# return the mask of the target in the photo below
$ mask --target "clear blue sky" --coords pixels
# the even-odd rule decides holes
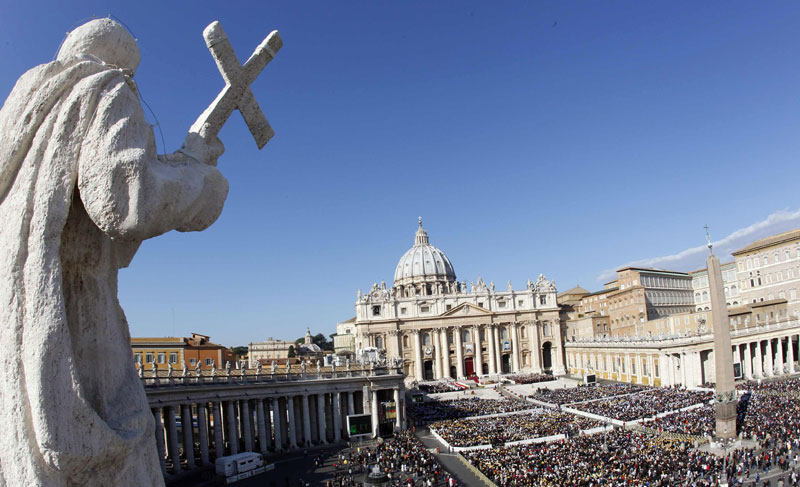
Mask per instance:
[[[632,261],[673,254],[704,243],[702,226],[708,222],[716,239],[764,220],[778,210],[797,211],[800,182],[800,3],[794,2],[318,2],[5,2],[0,19],[0,92],[4,98],[23,71],[52,59],[65,33],[92,16],[116,15],[137,35],[143,58],[136,77],[143,95],[155,112],[169,152],[178,148],[190,124],[223,86],[201,37],[202,29],[215,18],[221,21],[242,61],[271,29],[279,29],[286,45],[252,88],[277,134],[260,153],[237,113],[220,135],[228,150],[218,164],[232,186],[222,217],[208,231],[191,234],[172,233],[143,243],[130,268],[120,272],[120,298],[134,336],[161,336],[198,331],[231,346],[272,337],[290,339],[300,337],[308,324],[314,332],[333,333],[337,322],[351,317],[357,290],[383,280],[391,283],[396,262],[413,241],[417,216],[421,215],[433,243],[448,254],[460,280],[512,281],[516,289],[543,272],[564,290],[578,283],[591,290],[601,288],[603,272]],[[797,213],[781,224],[800,226]],[[701,260],[680,265],[699,268]]]

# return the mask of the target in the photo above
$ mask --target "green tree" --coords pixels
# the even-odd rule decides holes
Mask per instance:
[[[240,357],[241,357],[248,354],[248,347],[246,346],[235,346],[237,347],[232,347],[232,350],[234,354]]]
[[[289,345],[288,352],[287,354],[289,358],[292,358],[296,356],[294,346]]]

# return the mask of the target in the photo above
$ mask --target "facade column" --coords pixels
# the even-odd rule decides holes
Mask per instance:
[[[487,340],[487,350],[489,370],[489,374],[493,375],[497,374],[496,359],[495,345],[494,324],[486,324]]]
[[[162,408],[158,407],[151,410],[155,421],[155,432],[157,448],[162,475],[166,475],[166,466],[165,459],[166,455],[165,432],[162,414]]]
[[[242,431],[244,438],[244,451],[249,452],[253,450],[253,438],[251,425],[252,415],[250,411],[250,407],[249,400],[244,399],[239,401],[240,407],[240,420],[242,424]]]
[[[785,363],[785,356],[783,348],[783,337],[777,337],[777,363],[778,375],[784,375],[785,373],[784,369]]]
[[[279,398],[275,397],[271,398],[274,434],[274,448],[275,452],[280,452],[283,447],[282,429],[283,415],[281,414]]]
[[[793,346],[793,335],[788,335],[787,346],[788,374],[794,374],[795,370],[794,364],[795,362]]]
[[[394,396],[395,408],[396,412],[395,425],[395,430],[399,431],[403,429],[402,426],[402,420],[401,416],[402,414],[402,410],[400,400],[400,393],[399,388],[394,388],[393,392]]]
[[[756,345],[755,362],[755,373],[757,378],[764,378],[763,361],[761,345],[761,341],[759,340],[754,344]]]
[[[209,464],[209,449],[208,424],[207,403],[199,403],[196,405],[198,420],[198,429],[200,449],[201,463],[203,465]]]
[[[341,393],[339,392],[334,392],[332,395],[332,399],[334,438],[334,442],[337,443],[341,442],[342,419],[342,415],[340,399]]]
[[[222,428],[223,426],[221,408],[221,402],[213,402],[213,428],[214,440],[215,458],[219,458],[225,455],[225,451]]]
[[[500,324],[493,327],[495,349],[496,359],[496,369],[498,374],[501,374],[503,372],[502,367],[502,344],[500,330]]]
[[[317,404],[318,428],[319,444],[328,444],[327,437],[326,425],[325,408],[325,395],[326,394],[322,393],[317,395]]]
[[[259,445],[259,449],[262,455],[266,455],[268,451],[268,446],[272,437],[267,432],[267,425],[265,415],[265,410],[264,399],[260,398],[256,400],[256,411]],[[268,411],[268,404],[267,409]]]
[[[379,418],[378,411],[378,393],[377,389],[372,391],[371,411],[372,415],[373,431],[374,437],[378,437],[378,422]]]
[[[512,372],[516,373],[520,372],[519,340],[518,333],[518,324],[515,322],[510,325],[510,336],[512,347]]]
[[[533,371],[533,373],[542,373],[542,359],[540,337],[540,329],[538,321],[530,321],[530,331],[529,338],[531,345],[531,360]]]
[[[177,430],[175,406],[167,406],[167,423],[168,441],[169,455],[172,462],[172,473],[175,474],[181,471],[181,464]]]
[[[474,325],[472,329],[473,335],[473,363],[475,370],[475,374],[479,377],[483,377],[482,366],[482,349],[481,330],[480,325]]]
[[[296,419],[295,412],[294,396],[287,396],[286,401],[286,405],[288,417],[288,425],[289,447],[290,449],[294,449],[298,448],[297,437],[297,423]]]
[[[564,366],[564,348],[561,330],[561,324],[560,319],[557,317],[552,320],[554,345],[551,351],[554,367],[554,375],[562,375],[566,374],[566,370]]]
[[[301,397],[302,410],[303,426],[303,445],[305,446],[310,445],[311,439],[311,422],[310,417],[309,398],[308,394],[303,394]]]
[[[183,442],[184,452],[187,462],[187,469],[192,470],[196,468],[194,454],[193,431],[193,421],[191,411],[191,404],[182,404],[182,422]]]
[[[415,359],[414,366],[415,377],[417,381],[424,381],[423,371],[424,371],[423,365],[422,350],[421,339],[419,330],[411,330],[412,335],[414,344],[414,355]]]
[[[668,377],[667,366],[667,361],[666,354],[660,354],[658,359],[659,363],[659,376],[661,386],[670,386]]]
[[[459,327],[455,327],[453,331],[454,335],[454,339],[456,350],[456,371],[457,379],[461,380],[465,378],[464,367],[463,348],[462,329]]]
[[[238,454],[239,441],[236,421],[235,401],[226,401],[226,417],[228,429],[228,439],[230,451],[230,455]]]
[[[443,365],[442,376],[445,378],[451,378],[450,367],[450,362],[448,332],[448,328],[440,328],[440,339],[442,346],[442,353]]]

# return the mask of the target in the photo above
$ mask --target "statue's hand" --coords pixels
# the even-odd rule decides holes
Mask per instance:
[[[224,147],[218,137],[214,136],[208,139],[204,138],[197,133],[189,132],[180,151],[189,156],[199,161],[204,162],[209,165],[216,166],[218,157],[224,153]]]

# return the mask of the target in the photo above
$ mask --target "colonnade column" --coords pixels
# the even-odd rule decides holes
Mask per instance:
[[[288,424],[289,448],[298,448],[297,437],[297,423],[295,415],[294,398],[293,396],[288,396],[286,399],[286,406],[288,418]]]
[[[244,437],[244,451],[248,452],[253,450],[253,438],[251,424],[252,414],[251,416],[249,400],[245,399],[239,401],[242,429],[242,433]]]
[[[373,429],[373,433],[376,438],[378,435],[378,418],[379,420],[378,411],[378,391],[373,389],[372,394],[371,409]]]
[[[228,439],[230,447],[230,455],[234,455],[238,453],[238,437],[236,421],[235,406],[235,401],[226,401],[226,416],[228,428]]]
[[[487,338],[487,350],[489,370],[489,374],[492,375],[497,374],[494,332],[494,324],[486,324]]]
[[[169,455],[173,466],[172,471],[173,475],[181,470],[181,463],[180,459],[176,419],[175,406],[167,406],[167,426]]]
[[[166,455],[165,434],[164,425],[162,415],[163,413],[162,408],[158,407],[152,410],[155,421],[155,430],[157,449],[162,475],[166,475],[166,466],[165,459]]]
[[[268,451],[268,445],[271,441],[268,441],[268,437],[271,440],[271,436],[267,432],[267,428],[265,416],[265,410],[264,399],[260,398],[256,400],[256,413],[259,445],[259,449],[262,455],[266,455]],[[268,404],[267,409],[268,411]]]
[[[456,350],[456,371],[457,379],[465,379],[464,368],[463,350],[462,332],[461,328],[456,327],[453,332],[455,336],[454,335],[454,339]]]
[[[449,350],[448,329],[449,328],[445,327],[440,329],[440,339],[442,354],[442,377],[447,378],[451,378],[450,367]]]
[[[420,381],[424,380],[423,372],[424,368],[423,366],[422,351],[420,332],[419,330],[413,330],[411,331],[414,343],[414,353],[415,358],[414,371],[416,380]]]
[[[742,345],[744,349],[744,358],[745,356],[744,365],[744,370],[745,378],[749,380],[753,378],[752,348],[751,343],[746,343]]]
[[[317,394],[317,398],[318,426],[319,444],[327,444],[327,433],[326,429],[325,408],[325,393],[320,393],[322,394]]]
[[[777,337],[777,356],[778,364],[777,362],[778,375],[783,375],[784,373],[785,359],[785,355],[783,349],[783,337]]]
[[[332,407],[334,435],[334,442],[338,444],[341,440],[341,429],[342,431],[341,418],[342,414],[340,400],[341,392],[334,392],[332,395]]]
[[[681,368],[682,382],[681,382],[684,387],[687,387],[687,365],[688,361],[686,356],[686,352],[682,352],[680,356],[680,364]]]
[[[659,367],[659,372],[658,376],[660,380],[660,386],[667,386],[671,385],[668,380],[667,367],[667,363],[666,354],[660,354],[658,359]],[[655,376],[655,370],[654,373]]]
[[[766,376],[770,377],[774,375],[774,354],[772,346],[772,338],[766,339],[766,359],[764,363],[764,371]]]
[[[271,399],[272,407],[272,411],[274,434],[274,448],[275,452],[281,451],[283,446],[282,431],[282,421],[283,423],[282,415],[280,411],[280,407],[279,398],[274,397]]]
[[[303,445],[309,445],[311,441],[311,423],[310,418],[309,399],[308,394],[303,394],[301,397],[303,424]]]
[[[761,348],[761,344],[760,340],[755,343],[756,347],[755,360],[755,373],[758,378],[764,377],[763,364],[763,360]]]
[[[473,362],[475,370],[475,374],[480,377],[483,376],[482,367],[482,354],[481,331],[480,325],[474,325],[472,329],[473,333]]]
[[[224,456],[225,452],[223,439],[222,426],[221,402],[213,402],[213,419],[214,423],[213,428],[215,452],[215,456],[218,458]]]
[[[208,420],[207,407],[206,403],[198,403],[196,407],[197,409],[198,432],[199,436],[200,448],[201,464],[205,465],[209,464],[209,454],[208,445],[209,441],[207,425],[208,427]]]
[[[788,368],[788,374],[794,374],[795,370],[794,363],[795,362],[793,346],[793,335],[788,335],[787,346]]]

